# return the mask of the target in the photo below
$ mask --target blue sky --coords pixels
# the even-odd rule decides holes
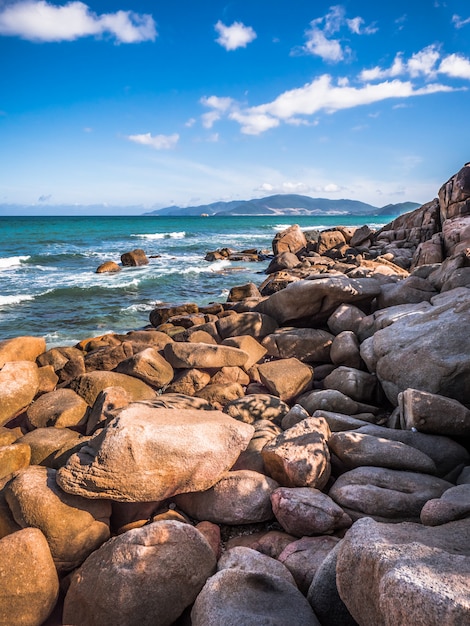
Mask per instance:
[[[352,0],[340,3],[303,0],[117,0],[88,1],[0,0],[0,204],[34,204],[39,214],[46,204],[102,204],[147,208],[259,197],[276,193],[299,193],[316,197],[358,199],[378,206],[409,200],[424,203],[436,196],[440,185],[470,159],[470,5],[468,0],[425,0],[384,2]]]

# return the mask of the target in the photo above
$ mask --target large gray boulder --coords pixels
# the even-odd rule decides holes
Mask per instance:
[[[131,502],[139,502],[163,500],[178,493],[207,490],[218,481],[224,472],[231,467],[241,452],[248,444],[254,431],[252,426],[233,419],[218,411],[180,410],[153,407],[144,403],[133,403],[126,408],[101,431],[76,453],[71,456],[65,466],[57,472],[57,482],[64,491],[89,498],[99,498]]]
[[[191,525],[175,521],[160,521],[125,533],[113,538],[92,554],[72,576],[64,604],[63,623],[73,626],[128,626],[133,623],[142,626],[170,626],[194,600],[208,578],[215,571],[216,560],[215,555],[204,535]]]
[[[398,402],[398,394],[410,387],[420,390],[453,398],[465,405],[470,405],[470,361],[468,357],[470,353],[470,335],[469,331],[470,307],[469,290],[463,287],[445,293],[432,299],[432,307],[415,317],[399,319],[390,326],[376,332],[370,341],[367,352],[360,351],[369,368],[374,369],[389,400],[396,406]]]
[[[361,626],[395,626],[399,624],[462,626],[468,623],[470,606],[468,582],[470,578],[470,519],[453,522],[433,528],[411,523],[391,524],[380,524],[369,518],[357,521],[346,535],[339,550],[336,572],[339,594],[354,618]]]

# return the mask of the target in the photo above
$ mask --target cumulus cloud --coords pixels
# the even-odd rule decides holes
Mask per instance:
[[[224,24],[219,20],[215,25],[215,29],[220,36],[215,40],[218,43],[228,51],[236,50],[241,47],[245,47],[258,36],[252,27],[246,26],[240,22],[234,22],[232,25],[228,26]]]
[[[396,55],[392,65],[387,68],[376,67],[362,71],[360,75],[360,79],[365,82],[380,80],[397,77],[401,75],[408,75],[413,78],[422,77],[426,79],[433,79],[439,74],[443,74],[455,78],[470,79],[470,60],[461,55],[453,54],[442,57],[439,46],[435,45],[431,45],[412,55],[408,60],[404,60],[402,52]]]
[[[212,128],[213,124],[219,120],[222,116],[232,105],[234,101],[229,97],[224,97],[210,96],[201,98],[200,103],[212,110],[202,115],[202,123],[204,127],[208,129]]]
[[[7,5],[0,12],[0,35],[11,36],[17,36],[23,39],[36,42],[47,42],[72,41],[82,37],[90,36],[99,37],[107,35],[113,36],[118,43],[136,43],[155,39],[157,35],[156,26],[152,16],[148,14],[139,14],[132,11],[121,11],[99,15],[91,11],[87,5],[79,1],[73,1],[61,6],[57,6],[44,0],[23,0],[14,4]]]
[[[325,62],[336,63],[348,58],[351,54],[351,50],[348,46],[344,45],[341,38],[333,37],[333,35],[339,34],[345,30],[357,35],[369,35],[374,33],[378,30],[374,24],[366,26],[363,18],[358,16],[350,19],[346,18],[346,12],[343,6],[338,5],[330,7],[329,11],[325,16],[315,19],[310,22],[310,28],[305,31],[306,42],[301,49],[304,53],[310,54],[321,57]]]
[[[130,135],[126,139],[135,143],[149,146],[157,150],[169,150],[175,148],[179,140],[179,134],[165,135],[161,134],[153,136],[149,132],[144,134]]]

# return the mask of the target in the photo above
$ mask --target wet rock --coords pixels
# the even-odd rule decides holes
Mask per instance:
[[[121,255],[121,261],[124,266],[140,266],[149,264],[149,261],[143,249],[135,249],[131,251]]]
[[[121,269],[121,268],[116,262],[112,261],[107,261],[103,263],[96,269],[96,273],[116,273],[122,270]]]

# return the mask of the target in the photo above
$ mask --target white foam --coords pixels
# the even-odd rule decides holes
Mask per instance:
[[[30,301],[34,299],[34,297],[30,295],[25,294],[23,295],[0,296],[0,307],[17,304],[24,301]]]
[[[178,239],[182,239],[186,237],[186,231],[174,231],[176,232],[165,233],[161,233],[139,234],[132,234],[131,237],[144,238],[142,239],[156,240],[168,238]]]
[[[0,258],[0,270],[20,266],[22,262],[28,260],[31,256],[14,256],[10,257],[6,257]]]
[[[137,303],[139,304],[134,304],[129,306],[122,309],[123,313],[124,311],[131,312],[145,312],[153,310],[155,304],[143,303]]]

